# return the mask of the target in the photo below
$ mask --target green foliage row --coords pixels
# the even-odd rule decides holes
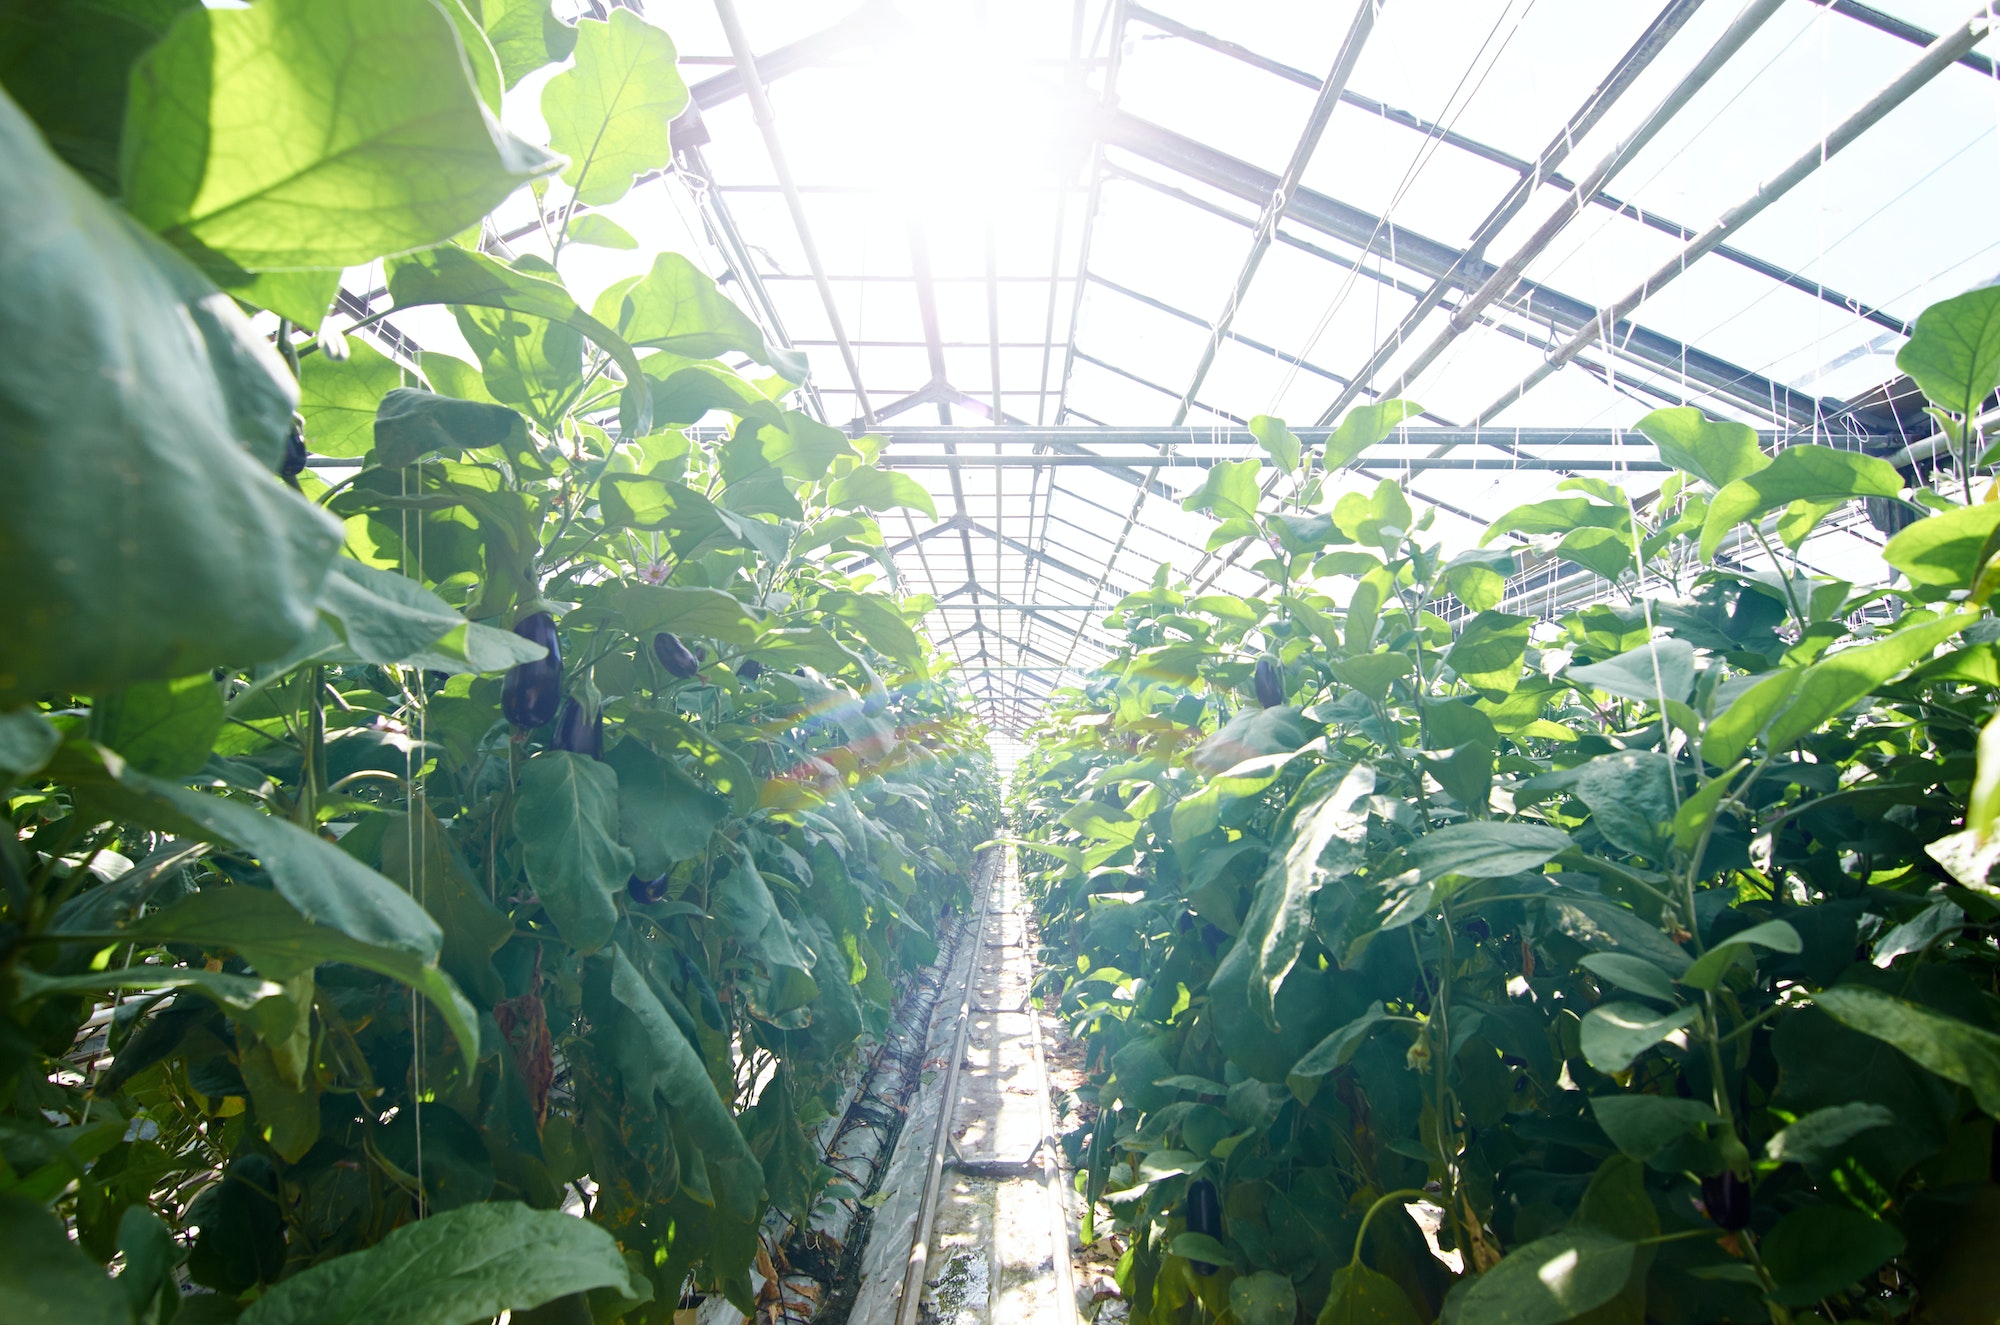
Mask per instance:
[[[1330,477],[1413,408],[1398,400],[1355,411],[1319,456],[1271,418],[1253,424],[1271,460],[1218,465],[1186,503],[1221,520],[1210,549],[1245,548],[1270,587],[1251,598],[1176,588],[1165,570],[1106,619],[1124,648],[1041,727],[1012,793],[1050,947],[1042,995],[1070,1015],[1089,1048],[1095,1119],[1066,1138],[1093,1210],[1122,1241],[1117,1280],[1134,1322],[1522,1325],[1823,1320],[1986,1322],[1994,1317],[1990,1249],[2000,1232],[1999,888],[1988,875],[2000,852],[2000,623],[1992,613],[2000,524],[1978,415],[2000,384],[2000,292],[1988,288],[1928,309],[1899,360],[1937,408],[1946,492],[1918,486],[1885,460],[1816,443],[1763,453],[1751,428],[1669,408],[1638,424],[1676,471],[1652,494],[1580,476],[1493,521],[1479,546],[1445,558],[1395,481],[1332,498]],[[1829,516],[1871,497],[1910,515],[1883,550],[1885,587],[1814,575],[1788,556]],[[1502,610],[1510,576],[1551,560],[1601,576],[1602,596],[1546,621]]]
[[[628,10],[568,27],[540,0],[272,0],[213,10],[191,0],[0,3],[0,590],[0,782],[10,827],[0,845],[0,1319],[141,1325],[248,1323],[673,1320],[689,1285],[751,1310],[767,1212],[798,1220],[841,1191],[809,1137],[838,1102],[860,1038],[883,1029],[902,977],[925,963],[996,814],[983,740],[916,625],[929,604],[897,596],[875,512],[931,501],[858,442],[786,405],[804,371],[681,255],[651,253],[596,209],[670,163],[669,123],[688,103],[669,37]],[[381,261],[393,309],[447,308],[477,363],[426,350],[408,363],[324,321],[344,268]],[[584,309],[553,262],[480,244],[492,208],[528,188],[553,257],[580,243],[631,252],[631,271]],[[529,144],[500,127],[506,91],[553,63],[539,95],[550,141]],[[718,444],[682,430],[719,414],[732,425]]]

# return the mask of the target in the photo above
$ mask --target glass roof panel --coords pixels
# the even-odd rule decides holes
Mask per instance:
[[[1356,0],[1221,6],[1185,1],[771,1],[742,8],[790,171],[776,166],[709,0],[646,0],[643,12],[675,37],[700,115],[673,169],[603,210],[645,242],[684,253],[812,369],[804,404],[836,426],[867,425],[839,343],[845,338],[888,450],[935,499],[940,519],[898,511],[881,522],[906,588],[939,596],[930,624],[1000,727],[1020,730],[1049,691],[1105,657],[1101,613],[1166,561],[1199,584],[1253,592],[1260,552],[1203,554],[1213,521],[1178,506],[1216,458],[1262,454],[1232,421],[1273,412],[1300,428],[1329,422],[1422,365],[1403,389],[1429,410],[1329,489],[1365,491],[1387,476],[1440,507],[1433,530],[1449,550],[1472,545],[1495,513],[1558,492],[1563,464],[1602,477],[1654,456],[1632,424],[1657,404],[1688,400],[1718,416],[1801,430],[1893,377],[1904,318],[2000,272],[2000,82],[1965,63],[1950,68],[1638,307],[1614,337],[1548,373],[1546,359],[1920,57],[1898,20],[1935,34],[1967,18],[1967,0],[1871,0],[1872,11],[1788,2],[1579,211],[1573,183],[1640,127],[1741,13],[1741,5],[1571,0],[1396,0],[1382,8],[1321,137],[1300,147],[1317,94],[1356,18]],[[1806,547],[1812,564],[1879,572],[1875,531],[1849,516]],[[396,346],[470,355],[450,315],[413,308],[380,327]],[[1455,318],[1494,267],[1529,245],[1552,216],[1569,218],[1524,259],[1528,281]],[[525,192],[499,213],[508,253],[547,256],[552,247]],[[1531,161],[1553,146],[1562,161],[1475,254],[1467,254]],[[1512,606],[1528,611],[1606,591],[1587,576],[1538,574]],[[604,252],[571,245],[560,258],[572,286],[592,295],[623,269]],[[1443,426],[1486,421],[1443,456],[1506,468],[1423,468]],[[349,272],[344,286],[366,314],[381,309],[381,270]],[[532,133],[540,86],[510,93],[505,119]],[[1271,192],[1302,154],[1301,184],[1279,216]],[[932,461],[949,436],[964,462],[955,476]],[[1658,471],[1631,470],[1623,481],[1646,493]],[[1095,453],[1119,458],[1116,471],[1072,463]],[[1562,445],[1514,429],[1565,428]],[[1004,427],[991,424],[996,359]]]

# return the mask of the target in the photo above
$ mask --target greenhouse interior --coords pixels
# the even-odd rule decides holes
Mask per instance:
[[[0,1321],[7,1325],[1833,1325],[1997,1325],[2000,1311],[2000,960],[2000,7],[1989,0],[1256,0],[3,0],[0,50],[0,794]]]

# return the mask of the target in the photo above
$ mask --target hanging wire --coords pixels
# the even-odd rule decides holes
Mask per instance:
[[[1442,124],[1419,145],[1363,250],[1365,256],[1373,253],[1376,240],[1392,225],[1393,217],[1417,179],[1478,94],[1538,1],[1528,0],[1508,30],[1468,93],[1465,86],[1500,33],[1514,4],[1509,0],[1446,101],[1447,109],[1465,92],[1464,99]],[[1303,348],[1287,366],[1271,399],[1272,408],[1290,389],[1300,370],[1297,361],[1309,359],[1351,294],[1360,276],[1360,265],[1349,268],[1333,298],[1316,323]],[[1394,261],[1394,233],[1390,233],[1390,261]],[[1380,283],[1375,281],[1378,309],[1381,295]]]
[[[395,673],[404,693],[406,709],[414,708],[414,715],[406,716],[404,736],[406,857],[412,894],[421,907],[425,902],[425,866],[429,834],[419,835],[418,813],[423,803],[415,781],[421,766],[426,707],[422,701],[423,682],[421,669],[395,668]],[[425,1186],[422,1107],[425,1090],[425,1055],[423,1005],[414,987],[409,992],[412,1041],[412,1121],[414,1144],[417,1219],[423,1219],[428,1212]],[[423,519],[420,511],[416,523],[415,557],[412,566],[409,499],[409,466],[400,471],[401,496],[399,559],[403,573],[421,584]],[[411,742],[409,716],[414,717],[418,739]],[[413,691],[409,678],[416,680]]]

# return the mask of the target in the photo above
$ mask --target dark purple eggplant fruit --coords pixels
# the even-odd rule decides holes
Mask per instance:
[[[1727,1171],[1706,1176],[1701,1181],[1703,1204],[1711,1220],[1722,1228],[1733,1232],[1744,1228],[1750,1223],[1752,1204],[1750,1188],[1746,1180],[1734,1172]]]
[[[287,437],[285,454],[279,468],[279,475],[289,482],[296,479],[306,466],[308,455],[300,425],[295,418]]]
[[[516,666],[508,672],[503,682],[502,703],[503,714],[516,728],[533,728],[549,722],[556,714],[561,697],[562,665],[558,635],[552,616],[546,612],[537,612],[521,620],[514,628],[516,635],[547,648],[547,657]]]
[[[1266,655],[1259,658],[1254,672],[1254,684],[1256,695],[1263,708],[1281,707],[1285,700],[1285,691],[1282,669],[1274,657]]]
[[[686,679],[695,676],[701,665],[692,652],[672,633],[662,632],[655,636],[653,647],[657,659],[668,672],[677,678]]]
[[[551,748],[584,755],[594,760],[600,760],[603,752],[603,728],[601,712],[589,711],[574,698],[564,699],[550,743]]]
[[[1218,1194],[1212,1182],[1205,1179],[1196,1179],[1188,1188],[1185,1209],[1186,1230],[1191,1233],[1203,1234],[1219,1240],[1222,1232],[1221,1214]],[[1217,1266],[1197,1261],[1189,1263],[1197,1275],[1206,1276],[1214,1274]]]
[[[660,901],[666,893],[670,874],[664,873],[656,878],[648,880],[633,876],[628,879],[627,891],[631,901],[641,905],[648,905]]]
[[[762,663],[752,657],[744,660],[736,670],[736,675],[741,679],[748,681],[755,681],[766,669]]]

